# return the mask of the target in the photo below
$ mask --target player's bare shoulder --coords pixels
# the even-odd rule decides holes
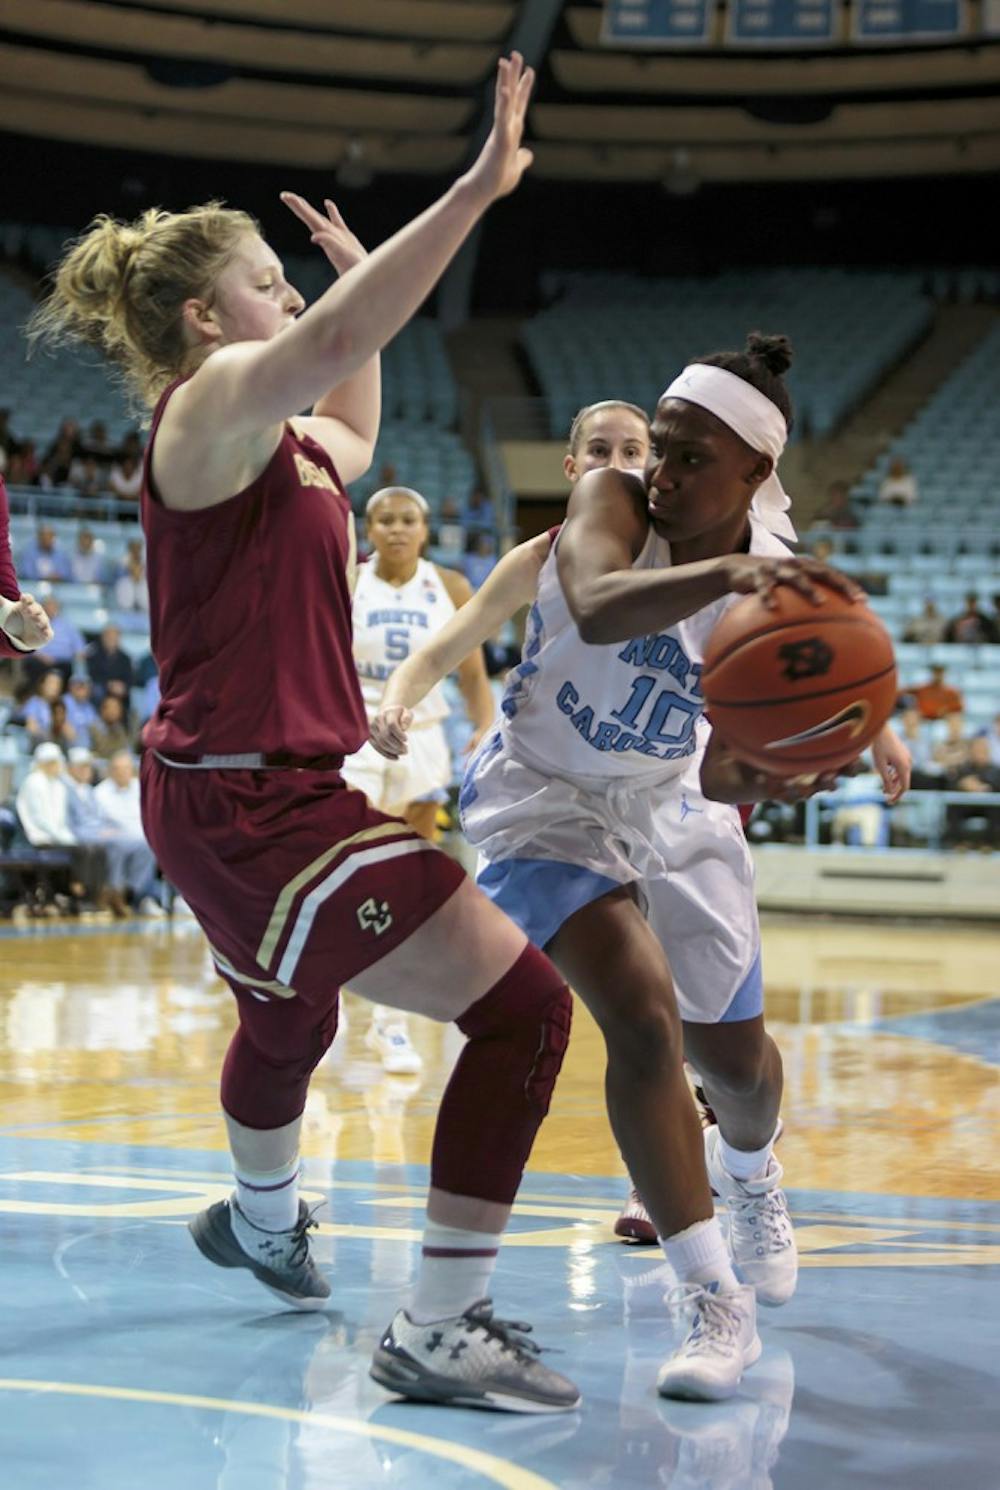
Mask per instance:
[[[464,604],[472,597],[473,591],[469,580],[457,570],[435,563],[434,568],[446,592],[456,608]]]

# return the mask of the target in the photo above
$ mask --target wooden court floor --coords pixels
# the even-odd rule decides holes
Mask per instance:
[[[581,1412],[544,1422],[392,1404],[366,1376],[367,1355],[413,1277],[435,1104],[461,1040],[449,1028],[411,1021],[425,1069],[418,1077],[387,1077],[365,1044],[366,1006],[348,996],[346,1029],[315,1077],[306,1119],[307,1190],[326,1201],[316,1251],[334,1286],[335,1310],[312,1318],[275,1313],[249,1277],[217,1273],[194,1253],[184,1222],[229,1185],[215,1089],[234,1012],[195,923],[0,927],[0,1434],[5,1490],[160,1490],[313,1490],[317,1487],[510,1485],[515,1490],[612,1485],[714,1490],[940,1485],[945,1474],[968,1490],[995,1490],[1000,1238],[1000,929],[794,918],[764,922],[767,1017],[786,1059],[785,1133],[779,1145],[804,1265],[795,1300],[761,1320],[766,1352],[735,1402],[714,1407],[661,1402],[652,1385],[675,1328],[661,1301],[671,1276],[657,1249],[624,1248],[611,1235],[624,1175],[603,1111],[601,1039],[582,1006],[552,1112],[538,1140],[495,1283],[499,1313],[529,1318],[585,1392]]]

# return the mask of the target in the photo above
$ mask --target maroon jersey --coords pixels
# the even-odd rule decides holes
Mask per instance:
[[[352,656],[351,598],[348,581],[350,504],[329,454],[309,436],[298,437],[288,423],[269,465],[249,487],[220,504],[193,512],[166,509],[152,486],[151,457],[159,421],[176,383],[164,392],[155,410],[144,462],[141,510],[146,539],[152,651],[159,671],[161,702],[143,732],[146,745],[164,753],[224,754],[257,752],[309,757],[353,754],[368,737],[366,716]]]
[[[0,595],[9,600],[16,600],[20,598],[20,591],[17,580],[12,557],[9,534],[9,508],[5,484],[0,475]],[[25,656],[24,651],[13,644],[4,632],[0,629],[0,657],[12,657]]]

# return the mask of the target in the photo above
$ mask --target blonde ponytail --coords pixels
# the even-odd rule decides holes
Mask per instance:
[[[67,250],[53,274],[51,292],[32,315],[26,327],[29,343],[53,346],[76,343],[98,348],[121,370],[133,393],[150,406],[172,379],[192,369],[194,348],[185,335],[182,310],[185,301],[193,297],[211,302],[216,280],[242,238],[260,230],[250,215],[211,202],[179,214],[151,208],[130,224],[101,214]]]

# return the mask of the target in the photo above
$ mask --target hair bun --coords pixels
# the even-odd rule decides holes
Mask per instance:
[[[786,372],[793,360],[792,346],[789,337],[780,334],[768,335],[756,331],[748,334],[746,342],[746,355],[752,360],[760,362],[772,373],[779,376]]]

